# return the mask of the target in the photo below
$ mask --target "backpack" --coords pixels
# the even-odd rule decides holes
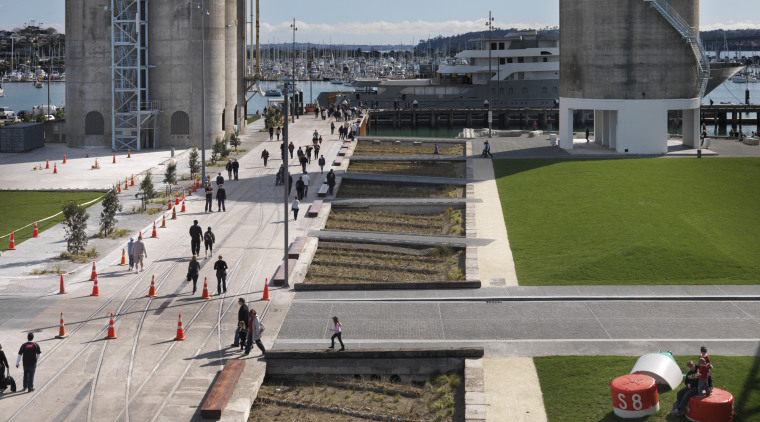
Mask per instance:
[[[214,240],[214,235],[210,232],[205,232],[204,237],[205,244],[206,243],[213,243],[215,239]]]
[[[10,387],[10,391],[13,392],[17,392],[16,385],[14,378],[10,376],[6,377],[8,378],[0,379],[0,392],[4,392],[6,388]]]

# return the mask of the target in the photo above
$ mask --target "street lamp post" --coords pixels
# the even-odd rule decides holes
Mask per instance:
[[[289,173],[288,146],[289,132],[288,111],[289,107],[288,100],[288,91],[289,87],[287,82],[284,82],[284,88],[285,92],[284,101],[284,108],[283,142],[281,146],[283,165],[283,177],[284,199],[284,258],[283,256],[284,282],[283,287],[289,287],[289,272],[288,249],[289,244],[288,223],[289,215],[288,211],[289,191]]]
[[[491,138],[492,136],[492,80],[493,77],[492,72],[492,33],[493,19],[490,10],[488,20],[486,24],[488,27],[489,32],[488,53],[488,65],[489,69],[488,74],[488,118],[488,137]]]
[[[292,115],[292,120],[294,124],[297,113],[297,109],[296,93],[295,89],[296,85],[295,60],[296,53],[295,48],[295,31],[297,31],[296,22],[295,24],[295,17],[291,26],[293,28],[292,49],[292,78],[293,82],[292,86],[293,98],[293,107],[294,109]]]

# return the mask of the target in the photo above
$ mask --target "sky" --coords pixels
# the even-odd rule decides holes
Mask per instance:
[[[538,28],[553,27],[559,25],[559,0],[503,1],[467,0],[463,1],[441,0],[434,1],[396,0],[364,1],[356,2],[297,0],[260,0],[261,22],[261,42],[289,42],[292,38],[291,23],[296,18],[296,42],[346,44],[412,44],[437,35],[446,36],[484,29],[490,9],[493,15],[495,28]],[[700,5],[701,30],[760,28],[760,2],[756,0],[733,0],[728,8],[724,0],[701,0]],[[34,21],[44,27],[52,27],[64,33],[64,0],[34,0],[32,8],[27,1],[11,0],[0,0],[0,29],[12,29]],[[201,0],[158,0],[162,1],[197,2]]]

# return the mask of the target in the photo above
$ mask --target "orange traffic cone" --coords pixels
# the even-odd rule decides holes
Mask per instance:
[[[170,199],[168,202],[168,206],[167,210],[170,210],[168,211],[172,210],[172,202]]]
[[[46,159],[46,164],[45,169],[49,169],[49,159]]]
[[[55,338],[63,339],[67,337],[65,331],[63,315],[61,312],[60,318],[59,333]]]
[[[128,184],[126,180],[125,181],[124,190],[128,190]]]
[[[268,301],[270,300],[268,286],[268,279],[265,278],[265,285],[262,299],[260,300]]]
[[[118,192],[116,193],[121,193],[121,187],[120,183],[117,182],[117,183]]]
[[[37,222],[35,220],[35,223],[32,236],[33,238],[37,238],[39,237],[38,226]]]
[[[166,228],[165,217],[165,215],[163,215],[162,218],[162,223],[161,228]]]
[[[97,275],[95,261],[93,261],[93,263],[91,275],[90,281],[96,280],[97,279]]]
[[[156,226],[156,222],[154,221],[152,233],[151,238],[155,238],[159,237],[157,235]]]
[[[179,205],[179,196],[178,192],[175,196],[175,200],[174,205]]]
[[[181,212],[186,212],[185,203],[184,199],[182,202]]]
[[[187,191],[187,195],[188,197],[191,196],[193,191],[192,187],[193,186],[189,187]]]
[[[139,231],[138,234],[138,238],[141,237],[141,231]]]
[[[134,177],[132,174],[130,181],[130,185],[133,186],[134,186]]]
[[[176,207],[172,209],[172,215],[171,219],[177,219],[176,212]]]
[[[127,265],[126,261],[126,257],[125,248],[123,248],[122,253],[121,261],[119,265],[121,266],[126,265]]]
[[[62,273],[60,276],[60,283],[59,294],[66,294],[64,283],[64,279]]]
[[[131,150],[128,149],[128,154],[127,158],[131,158]]]
[[[154,274],[152,277],[150,286],[149,291],[147,295],[147,297],[156,297],[154,280],[155,278]]]
[[[182,196],[182,201],[185,201],[186,199],[184,188],[183,187]]]
[[[208,291],[207,280],[205,276],[204,279],[204,285],[202,295],[202,299],[210,299],[209,293]]]
[[[110,319],[108,331],[106,339],[116,339],[117,337],[115,331],[115,329],[113,317],[113,313],[110,314]]]
[[[99,292],[97,276],[96,278],[95,276],[93,288],[92,292],[90,296],[99,296]]]
[[[8,250],[15,250],[15,239],[13,231],[10,236],[10,240]]]
[[[181,314],[179,314],[178,321],[177,333],[175,339],[173,340],[177,341],[181,341],[185,340],[181,317]]]
[[[84,158],[89,158],[89,151],[90,150],[86,149],[86,157]]]
[[[114,152],[113,156],[113,160],[112,163],[116,163],[115,154]]]
[[[55,162],[54,164],[54,169],[53,174],[57,174],[57,167]]]
[[[63,160],[62,163],[65,164],[66,164],[66,155],[64,152],[63,156]]]

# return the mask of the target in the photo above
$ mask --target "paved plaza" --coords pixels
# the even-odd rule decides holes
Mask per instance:
[[[222,420],[244,421],[265,373],[265,362],[255,347],[247,357],[231,346],[240,296],[259,312],[267,329],[262,338],[267,349],[324,349],[329,341],[328,319],[337,314],[344,325],[344,340],[348,349],[484,346],[486,374],[510,373],[525,388],[519,400],[509,397],[500,376],[486,376],[487,420],[545,420],[540,388],[530,356],[555,355],[637,355],[666,348],[677,354],[693,354],[704,343],[716,355],[757,355],[760,351],[760,286],[620,286],[518,287],[490,159],[474,158],[478,268],[483,287],[479,289],[297,292],[270,286],[271,301],[261,301],[265,283],[273,276],[283,257],[284,212],[289,218],[288,239],[322,230],[326,214],[295,220],[282,202],[283,188],[273,184],[280,163],[278,142],[269,142],[267,133],[258,132],[259,121],[243,137],[240,180],[227,182],[227,212],[204,213],[201,195],[194,195],[187,200],[187,210],[158,231],[158,239],[145,238],[148,256],[145,271],[138,274],[118,265],[126,238],[97,246],[102,253],[97,260],[100,296],[91,297],[90,264],[75,266],[65,275],[67,294],[58,296],[58,275],[30,276],[31,269],[49,265],[65,246],[58,227],[45,231],[41,238],[28,240],[0,257],[0,343],[13,366],[16,350],[31,330],[42,349],[33,392],[2,395],[0,415],[11,421],[40,420],[177,421],[200,420],[199,408],[226,359],[242,358],[247,366]],[[117,164],[101,163],[102,171],[89,170],[80,150],[53,145],[25,156],[0,156],[0,175],[6,188],[33,189],[46,187],[103,188],[114,179],[159,168],[170,158],[171,151],[140,152],[127,159],[117,154]],[[212,227],[217,239],[213,257],[203,261],[197,294],[185,279],[190,254],[188,229],[195,218],[203,228]],[[490,141],[496,157],[570,157],[539,138],[498,138]],[[322,152],[330,164],[342,144],[329,133],[329,122],[303,117],[291,126],[291,138],[297,146],[309,144],[315,127],[325,137]],[[212,263],[222,254],[230,267],[227,293],[200,299],[204,277],[212,294],[217,290]],[[67,167],[57,175],[27,170],[44,156],[61,155],[67,150]],[[125,213],[119,225],[146,234],[155,217]],[[312,179],[309,197],[300,204],[304,215],[324,177],[314,161],[308,167]],[[713,150],[722,156],[740,155],[744,149],[728,140],[713,141]],[[110,312],[114,314],[117,339],[105,340]],[[301,259],[293,270],[293,282],[302,279],[308,264]],[[68,339],[55,339],[61,312],[65,319]],[[187,341],[173,342],[180,313]],[[157,286],[157,298],[145,298],[152,276]],[[478,158],[483,139],[471,139],[473,151]],[[264,167],[260,155],[265,147],[271,154],[268,167]],[[295,178],[301,171],[294,158],[289,167]],[[90,226],[96,226],[98,212],[92,208]],[[20,384],[22,373],[14,366],[11,373]],[[109,159],[110,150],[88,151]],[[182,164],[186,162],[185,151],[174,152]],[[125,204],[135,200],[126,193],[121,198]],[[700,301],[700,314],[694,312],[694,301]]]

